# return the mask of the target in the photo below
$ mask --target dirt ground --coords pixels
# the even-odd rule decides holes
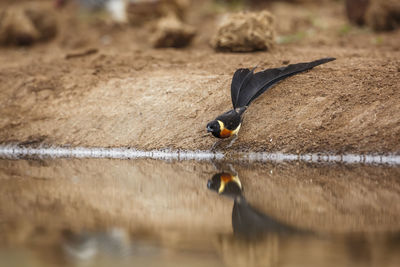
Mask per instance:
[[[265,93],[248,110],[237,141],[229,150],[301,152],[368,153],[400,153],[400,30],[375,34],[369,29],[350,26],[345,17],[343,1],[325,1],[323,5],[309,4],[298,5],[278,2],[270,5],[269,9],[276,17],[277,43],[271,51],[251,53],[217,53],[208,44],[220,16],[205,5],[193,8],[188,17],[188,23],[195,27],[198,33],[190,47],[183,49],[153,49],[149,44],[149,27],[123,26],[97,20],[80,14],[72,7],[55,11],[58,24],[58,35],[54,40],[29,47],[0,47],[0,142],[20,142],[80,146],[132,147],[140,149],[209,149],[216,139],[205,135],[205,124],[230,107],[230,83],[232,75],[237,68],[259,65],[259,70],[284,64],[308,61],[324,57],[336,57],[337,60],[286,80]],[[67,54],[94,49],[92,54],[80,57],[68,58]],[[53,7],[49,1],[41,1],[41,5]]]

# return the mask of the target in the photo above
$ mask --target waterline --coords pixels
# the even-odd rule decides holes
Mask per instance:
[[[248,152],[250,153],[238,152],[237,154],[228,156],[221,152],[178,150],[159,150],[143,151],[130,148],[106,148],[96,147],[92,148],[82,147],[59,147],[55,146],[49,147],[33,147],[12,144],[8,145],[0,145],[0,158],[15,159],[20,159],[29,157],[50,158],[102,158],[125,159],[131,159],[146,158],[168,160],[211,160],[234,159],[240,161],[271,161],[275,162],[290,161],[317,162],[348,163],[379,164],[400,165],[400,155],[356,154],[350,154],[338,155],[326,153],[302,154],[271,153],[259,152]]]

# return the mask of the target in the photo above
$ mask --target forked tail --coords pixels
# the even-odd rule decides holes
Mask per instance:
[[[238,108],[247,106],[268,89],[280,81],[286,78],[311,69],[319,65],[335,60],[335,58],[325,58],[314,61],[303,63],[291,64],[285,67],[269,69],[256,73],[254,73],[255,67],[251,70],[247,69],[238,69],[233,76],[231,87],[231,94],[233,107]]]

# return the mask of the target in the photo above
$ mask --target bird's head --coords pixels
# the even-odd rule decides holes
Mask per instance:
[[[241,195],[242,190],[242,186],[240,181],[237,175],[232,175],[231,173],[223,172],[222,173],[218,173],[216,174],[208,181],[207,186],[210,190],[216,191],[219,194],[234,197],[240,195]]]
[[[207,132],[211,132],[214,136],[218,137],[221,131],[221,126],[219,122],[220,121],[214,120],[210,122],[207,125]]]

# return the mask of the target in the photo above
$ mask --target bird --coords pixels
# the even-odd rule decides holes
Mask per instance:
[[[253,208],[247,201],[243,193],[243,188],[237,172],[233,170],[231,172],[227,171],[216,173],[207,183],[207,188],[218,193],[218,195],[224,196],[233,199],[234,203],[232,211],[232,225],[233,231],[236,236],[251,239],[259,239],[270,234],[301,234],[310,233],[309,231],[294,227],[279,220],[267,214],[265,214]]]
[[[219,194],[230,196],[233,198],[242,194],[242,186],[239,178],[237,174],[233,174],[229,172],[221,172],[216,174],[208,181],[207,186],[210,190],[216,191]]]
[[[291,64],[283,67],[267,69],[256,73],[254,72],[257,66],[252,69],[244,68],[237,69],[233,76],[231,84],[231,99],[233,107],[234,108],[220,115],[206,125],[207,133],[211,133],[215,138],[224,139],[235,136],[227,147],[230,147],[236,139],[242,123],[243,115],[251,103],[267,90],[279,82],[289,77],[311,69],[319,65],[335,60],[337,58],[328,57],[309,62]],[[212,146],[211,150],[213,150],[219,142],[218,141]]]

